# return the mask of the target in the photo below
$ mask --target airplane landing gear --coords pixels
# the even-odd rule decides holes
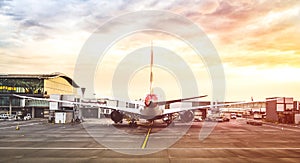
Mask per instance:
[[[129,122],[129,126],[133,128],[134,128],[138,127],[137,122],[136,123],[135,119],[133,119]]]
[[[174,119],[172,115],[173,114],[169,114],[167,115],[163,118],[163,120],[167,125],[168,126],[172,126],[170,127],[175,126],[175,123],[173,121]]]
[[[171,120],[169,120],[165,123],[167,123],[167,127],[168,126],[174,127],[175,125],[175,123]]]

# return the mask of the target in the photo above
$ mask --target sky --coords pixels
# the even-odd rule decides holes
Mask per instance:
[[[185,0],[168,1],[150,0],[145,1],[123,0],[71,0],[61,1],[47,0],[42,1],[24,0],[20,1],[6,0],[0,0],[0,74],[26,73],[33,74],[60,72],[72,77],[78,57],[88,38],[102,25],[113,19],[128,13],[146,10],[157,11],[167,11],[180,16],[196,24],[207,36],[216,50],[221,60],[226,82],[225,89],[225,101],[244,100],[262,100],[268,97],[292,97],[300,101],[300,20],[300,1],[296,0]],[[208,99],[212,99],[212,79],[208,70],[210,65],[198,56],[193,47],[172,34],[156,31],[143,31],[129,34],[113,42],[106,50],[102,61],[98,63],[94,78],[95,82],[95,90],[90,91],[98,97],[108,97],[113,95],[112,89],[115,71],[124,58],[136,50],[151,46],[151,40],[154,47],[162,47],[177,54],[187,63],[195,77],[199,94],[208,94]],[[182,90],[176,75],[164,68],[154,65],[154,88],[163,98],[172,99],[182,95]],[[149,66],[137,70],[130,76],[130,80],[124,83],[128,88],[128,94],[131,99],[143,98],[149,89]],[[112,27],[111,31],[102,31],[103,33],[118,30],[118,24],[116,28]],[[164,25],[164,22],[157,22],[153,20],[152,24]],[[156,48],[153,49],[154,57],[159,54],[155,53]],[[136,25],[134,18],[131,25]],[[193,39],[199,36],[189,36]],[[103,44],[99,42],[99,47]]]

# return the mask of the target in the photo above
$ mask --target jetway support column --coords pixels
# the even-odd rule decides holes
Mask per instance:
[[[32,118],[35,118],[35,109],[36,108],[32,107],[32,113],[31,114]]]
[[[101,117],[101,108],[98,108],[98,119],[102,118]]]
[[[13,98],[9,97],[9,115],[13,114],[12,113],[12,99]]]

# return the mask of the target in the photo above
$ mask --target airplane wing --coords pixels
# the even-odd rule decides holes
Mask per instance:
[[[270,99],[268,100],[258,101],[242,102],[230,103],[220,104],[208,105],[202,106],[198,106],[182,108],[175,108],[165,109],[163,113],[164,115],[169,114],[176,113],[184,111],[193,110],[208,108],[216,107],[229,106],[243,104],[248,104],[262,102],[273,101],[277,99]]]
[[[113,109],[125,112],[137,114],[140,114],[139,110],[136,108],[132,108],[120,107],[110,106],[105,104],[93,103],[74,102],[73,101],[59,100],[53,99],[41,98],[26,96],[21,95],[13,94],[13,96],[24,99],[36,100],[52,102],[57,102],[70,104],[77,105],[92,107],[98,107],[110,109]]]
[[[102,105],[101,108],[112,109],[117,110],[123,112],[131,113],[140,115],[141,114],[138,108],[134,108],[124,107],[118,107],[112,106]]]
[[[34,97],[26,96],[21,95],[13,94],[13,96],[24,99],[37,100],[43,101],[54,102],[60,102],[70,104],[75,104],[73,105],[77,104],[81,104],[78,102],[68,101],[60,100],[43,98]],[[90,105],[94,105],[96,104],[92,104]]]
[[[158,105],[164,105],[172,103],[180,102],[193,99],[207,97],[207,95],[202,95],[204,96],[199,96],[187,98],[179,99],[174,100],[162,101],[157,102]]]

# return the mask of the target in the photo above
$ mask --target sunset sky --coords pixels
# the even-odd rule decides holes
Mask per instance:
[[[248,100],[252,97],[256,100],[262,100],[268,97],[282,96],[287,97],[293,97],[300,101],[300,0],[188,0],[166,1],[151,0],[145,1],[123,0],[102,0],[40,1],[24,0],[20,1],[2,0],[0,6],[0,74],[20,73],[49,74],[55,72],[60,72],[72,77],[74,73],[74,68],[79,54],[82,47],[91,34],[101,25],[114,18],[127,13],[145,10],[161,10],[180,15],[198,25],[208,37],[216,49],[222,61],[226,80],[226,100]],[[116,67],[126,55],[140,48],[149,47],[153,40],[153,45],[165,48],[179,55],[191,68],[196,78],[200,95],[207,94],[211,97],[212,86],[207,67],[195,52],[181,40],[173,36],[158,32],[137,32],[129,35],[115,42],[107,51],[95,74],[95,93],[98,97],[111,96],[112,79]],[[154,87],[160,87],[164,93],[165,98],[176,98],[180,93],[175,76],[156,66],[154,70]],[[144,96],[149,88],[149,72],[147,68],[137,71],[128,84],[130,97],[135,99]],[[154,52],[154,56],[159,54]]]

